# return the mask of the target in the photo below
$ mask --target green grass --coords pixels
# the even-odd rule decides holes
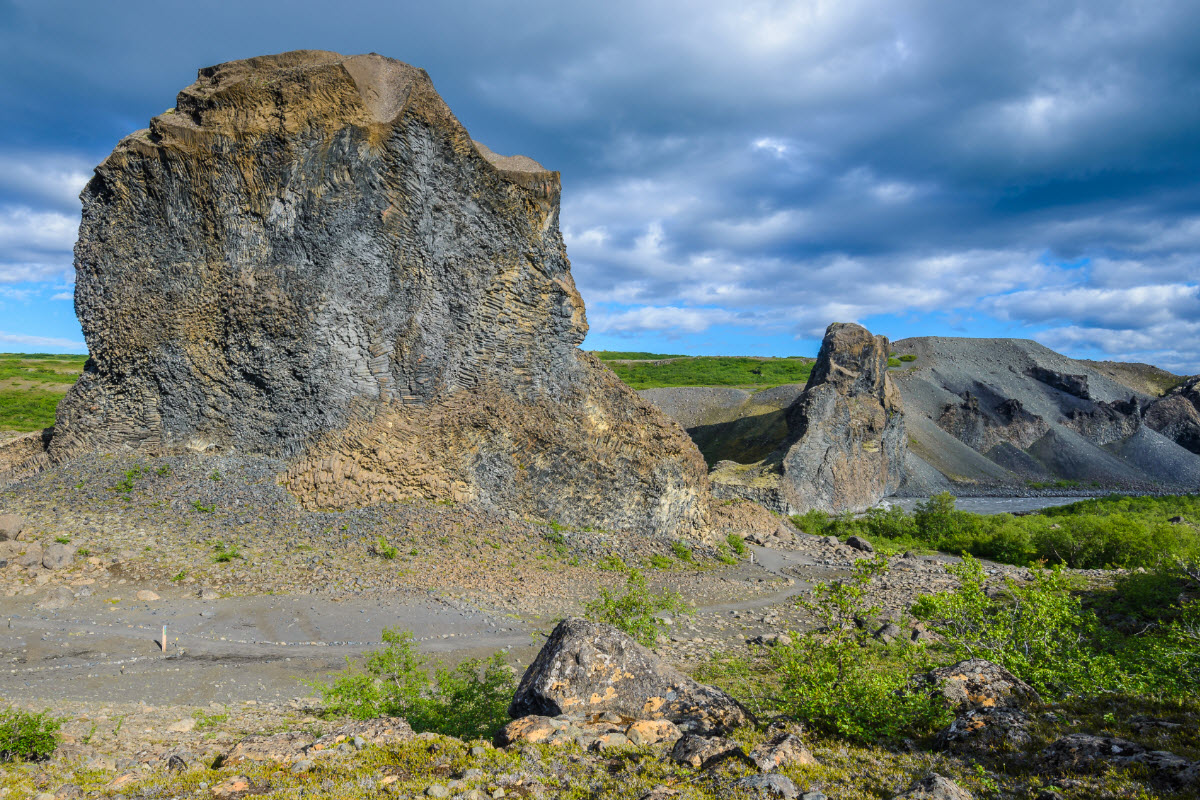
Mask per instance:
[[[0,430],[24,432],[39,430],[53,425],[57,405],[64,393],[76,380],[83,369],[87,356],[79,355],[17,354],[0,354]]]
[[[702,356],[698,357],[680,357],[666,363],[627,363],[607,361],[608,366],[627,384],[636,389],[684,386],[747,386],[765,388],[787,384],[806,383],[812,368],[813,359],[796,357],[763,359],[759,358]]]
[[[591,351],[593,355],[602,361],[625,360],[656,360],[686,357],[675,354],[663,354],[635,351]]]

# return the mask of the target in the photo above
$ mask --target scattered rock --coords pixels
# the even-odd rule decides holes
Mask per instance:
[[[210,787],[210,794],[216,800],[233,800],[250,793],[255,788],[247,776],[234,776],[221,781]]]
[[[558,624],[521,681],[508,712],[518,718],[533,714],[556,716],[572,712],[602,713],[611,712],[633,719],[668,719],[687,733],[723,733],[753,721],[753,716],[733,698],[721,690],[697,682],[670,666],[620,630],[579,618],[567,618]]]
[[[73,560],[77,549],[74,545],[57,543],[45,548],[42,558],[41,563],[44,568],[52,570],[57,570],[69,566]]]
[[[70,588],[63,586],[55,586],[48,590],[45,596],[36,603],[35,607],[42,610],[59,610],[70,606],[74,601],[74,595]]]
[[[938,734],[937,740],[940,747],[958,752],[987,752],[995,750],[1017,750],[1031,743],[1032,739],[1028,729],[1032,721],[1027,713],[1015,708],[1006,707],[1002,708],[982,708],[970,709],[958,715],[952,724]]]
[[[874,637],[885,644],[889,644],[902,638],[904,634],[902,629],[898,625],[893,622],[887,622],[874,633]]]
[[[672,721],[662,719],[654,720],[640,720],[633,723],[626,729],[625,734],[629,741],[636,745],[643,745],[656,744],[662,742],[672,742],[682,737],[682,733]]]
[[[168,771],[177,772],[182,772],[187,770],[187,762],[182,757],[177,754],[172,754],[167,761],[167,767]]]
[[[17,540],[21,533],[24,527],[24,520],[20,516],[9,514],[0,515],[0,541]]]
[[[41,544],[36,542],[23,543],[22,549],[23,552],[14,558],[13,562],[22,567],[40,567],[43,556],[43,549]]]
[[[738,743],[721,737],[704,737],[691,734],[686,734],[675,743],[670,755],[671,759],[676,763],[699,770],[707,770],[730,758],[737,758],[750,761]]]
[[[196,720],[193,718],[185,718],[172,724],[167,727],[167,732],[178,733],[187,733],[192,731],[196,726]]]
[[[817,763],[800,738],[793,733],[781,732],[758,744],[750,753],[750,759],[764,772],[771,772],[790,765],[805,765]]]
[[[867,553],[874,553],[874,547],[869,541],[858,536],[854,535],[849,537],[846,541],[847,545],[852,548]]]
[[[894,796],[891,800],[974,800],[971,794],[949,779],[939,775],[932,775],[915,782],[904,792]]]
[[[139,601],[143,601],[150,602],[159,600],[161,598],[158,594],[151,590],[143,589],[136,592],[136,599]]]
[[[202,587],[198,592],[199,599],[206,601],[218,600],[220,596],[218,592],[210,587]]]
[[[1178,785],[1200,785],[1200,764],[1166,751],[1152,751],[1141,744],[1115,737],[1107,737],[1084,733],[1074,733],[1060,738],[1042,750],[1039,759],[1044,767],[1055,772],[1095,773],[1111,765],[1127,767],[1136,766],[1150,773],[1154,779]]]
[[[1033,688],[1000,665],[981,659],[971,659],[937,669],[914,679],[913,684],[916,689],[926,688],[933,694],[942,696],[949,707],[957,713],[978,709],[1009,706],[1022,709],[1043,704],[1041,698]]]
[[[785,776],[777,774],[768,774],[766,775],[755,775],[744,777],[734,782],[734,786],[751,792],[760,797],[779,798],[786,800],[794,800],[799,797],[799,791],[793,781]]]

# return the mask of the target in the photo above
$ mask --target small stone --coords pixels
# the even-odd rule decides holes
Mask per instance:
[[[172,754],[167,761],[167,770],[173,772],[181,772],[186,771],[187,767],[186,761],[179,754]]]
[[[625,735],[633,745],[645,745],[654,744],[665,741],[672,742],[680,738],[683,734],[676,725],[668,720],[640,720],[633,723],[626,728]]]
[[[174,733],[187,733],[192,731],[196,725],[196,720],[192,718],[186,718],[169,725],[166,731]]]
[[[207,601],[215,600],[219,598],[219,593],[210,587],[202,587],[198,592],[199,599]]]
[[[670,755],[671,759],[680,765],[689,766],[694,769],[708,769],[731,757],[746,757],[739,743],[720,737],[705,737],[689,734],[677,741]]]
[[[433,784],[425,790],[424,794],[429,797],[444,798],[449,796],[449,792],[447,788],[440,784]]]
[[[476,745],[471,748],[469,752],[471,756],[479,757],[484,755],[488,752],[486,748],[482,746]]]
[[[41,563],[46,569],[55,570],[61,569],[72,564],[77,547],[67,544],[60,544],[56,543],[46,548],[43,554]]]
[[[307,759],[302,759],[293,763],[290,769],[291,774],[301,774],[310,770],[313,766],[314,761]],[[393,780],[395,780],[395,776],[391,776]]]
[[[971,794],[947,778],[935,774],[915,782],[903,793],[893,796],[892,800],[974,800]]]
[[[230,800],[250,792],[252,785],[248,777],[244,776],[234,776],[226,779],[212,786],[209,791],[214,800]]]
[[[858,536],[850,536],[846,541],[847,546],[865,553],[874,553],[874,546],[868,541]]]
[[[44,597],[35,603],[35,607],[42,610],[57,610],[65,608],[71,605],[74,600],[74,594],[68,587],[62,586],[57,586],[50,589]]]
[[[794,800],[799,797],[799,791],[793,781],[785,776],[777,774],[746,776],[735,782],[734,786],[751,791],[760,797],[779,798],[786,800]]]
[[[24,527],[24,520],[19,516],[10,514],[0,515],[0,541],[4,541],[17,540],[21,533]]]
[[[150,590],[145,589],[137,591],[136,595],[136,600],[150,602],[159,600],[161,596]]]

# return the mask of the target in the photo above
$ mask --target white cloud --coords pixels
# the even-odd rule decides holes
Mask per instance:
[[[78,234],[79,220],[78,214],[73,216],[54,211],[42,211],[23,206],[0,206],[0,257],[13,252],[70,252]]]
[[[40,348],[73,349],[77,352],[86,352],[86,346],[84,342],[55,337],[47,337],[0,331],[0,342],[11,344]]]
[[[1178,284],[1139,286],[1118,289],[1081,287],[1040,288],[1033,291],[1023,291],[988,299],[983,306],[1001,318],[1037,323],[1066,320],[1114,330],[1146,329],[1181,319],[1200,319],[1200,286]]]
[[[618,313],[594,312],[590,315],[591,328],[598,333],[629,333],[647,331],[662,331],[669,335],[673,333],[700,333],[715,325],[724,324],[734,321],[735,315],[721,309],[666,307],[652,307],[648,306],[626,310]]]
[[[78,196],[91,176],[93,165],[77,156],[66,154],[37,154],[8,152],[0,154],[0,188],[9,194],[29,199],[48,202],[60,208],[74,210],[79,207]]]

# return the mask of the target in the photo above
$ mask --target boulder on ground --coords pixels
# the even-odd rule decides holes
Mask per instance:
[[[914,688],[928,691],[943,698],[949,708],[958,713],[974,709],[1005,707],[1024,709],[1042,704],[1041,698],[1033,688],[1003,667],[983,659],[969,659],[949,666],[936,669],[913,679]]]
[[[932,775],[915,782],[904,792],[893,796],[892,800],[973,800],[973,796],[968,792],[949,779],[939,775]]]
[[[59,610],[70,606],[74,600],[74,595],[69,587],[61,586],[55,586],[48,591],[45,596],[35,603],[35,607],[41,610]]]
[[[793,765],[807,765],[817,763],[798,735],[784,731],[768,738],[752,749],[749,757],[762,772],[771,772],[781,768]]]
[[[40,567],[43,559],[43,548],[41,544],[37,542],[30,542],[26,543],[22,543],[19,554],[13,559],[13,563],[23,567],[32,568]]]
[[[781,798],[785,800],[794,800],[800,796],[799,791],[794,782],[785,776],[777,774],[769,774],[765,775],[754,775],[741,778],[734,782],[735,787],[751,792],[758,797],[771,798]]]
[[[633,719],[668,719],[688,733],[723,733],[753,721],[753,715],[725,692],[699,683],[668,665],[628,635],[612,627],[579,618],[569,618],[560,622],[523,676],[508,712],[514,719],[534,714],[552,717],[568,714],[598,714],[609,712]]]
[[[1110,766],[1135,767],[1148,773],[1153,779],[1176,785],[1200,786],[1200,764],[1166,751],[1152,751],[1146,746],[1124,739],[1084,733],[1073,733],[1054,741],[1040,753],[1039,761],[1045,769],[1058,773],[1097,773]]]
[[[17,540],[24,527],[24,520],[20,516],[9,514],[0,515],[0,541]]]
[[[1018,708],[1003,707],[999,708],[973,708],[959,714],[950,726],[938,733],[937,742],[940,747],[957,752],[969,752],[982,753],[1000,750],[1015,750],[1023,748],[1033,741],[1028,729],[1032,721],[1028,714]]]
[[[57,570],[69,566],[73,561],[77,548],[75,545],[57,543],[45,548],[42,558],[42,566],[51,570]]]
[[[686,734],[676,742],[669,757],[676,763],[699,770],[706,770],[732,758],[749,761],[740,744],[722,737],[706,737],[690,734]]]

